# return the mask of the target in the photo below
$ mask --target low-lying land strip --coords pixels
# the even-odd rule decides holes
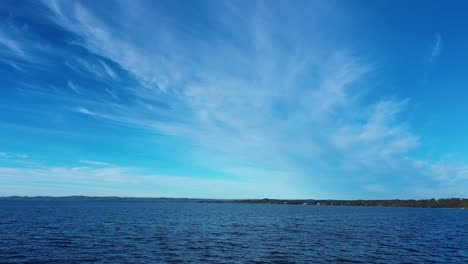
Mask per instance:
[[[47,196],[36,196],[32,197],[18,196],[11,196],[7,197],[0,197],[0,201],[55,201],[100,202],[184,202],[207,203],[230,203],[253,204],[278,204],[301,205],[328,206],[364,206],[387,207],[408,207],[431,208],[459,208],[468,209],[468,199],[460,198],[428,199],[416,200],[412,199],[370,200],[337,200],[315,199],[264,199],[208,199],[186,198],[152,198],[130,197],[102,197],[80,196],[53,197]]]

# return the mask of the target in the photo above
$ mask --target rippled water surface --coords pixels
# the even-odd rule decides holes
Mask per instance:
[[[7,263],[307,263],[468,263],[468,210],[446,209],[382,208],[244,204],[157,203],[130,202],[0,202],[0,263]]]

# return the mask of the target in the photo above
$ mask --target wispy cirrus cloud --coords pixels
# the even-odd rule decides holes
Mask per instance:
[[[54,52],[54,57],[61,58],[69,72],[54,91],[45,90],[42,94],[73,114],[149,132],[153,136],[164,135],[193,146],[190,161],[201,164],[232,177],[246,177],[245,182],[213,181],[224,188],[237,187],[251,194],[248,184],[262,185],[266,177],[272,184],[263,194],[274,193],[273,185],[299,192],[340,197],[338,191],[319,194],[321,189],[332,189],[350,185],[355,189],[378,195],[397,195],[403,191],[418,193],[412,187],[422,185],[440,189],[448,187],[437,180],[443,176],[450,177],[451,186],[466,186],[463,166],[439,167],[434,162],[418,160],[410,156],[423,142],[403,117],[411,104],[411,100],[392,95],[376,95],[374,78],[378,77],[377,66],[362,54],[355,54],[328,36],[321,28],[337,15],[325,2],[310,3],[312,9],[331,13],[327,16],[318,15],[308,26],[310,31],[271,18],[285,15],[294,20],[292,15],[259,2],[247,9],[239,3],[217,3],[213,8],[216,12],[205,14],[205,20],[190,26],[174,21],[164,13],[152,14],[158,10],[141,1],[110,3],[106,9],[94,9],[86,2],[43,1],[43,2],[49,16],[44,20],[65,32],[68,38]],[[125,181],[133,182],[124,175],[135,173],[111,164],[83,159],[78,168],[38,168],[44,176],[46,172],[57,176],[56,180],[67,175],[102,174],[98,167],[109,167],[107,178],[113,173]],[[436,61],[442,50],[442,38],[438,34],[431,51],[430,62]],[[201,188],[210,184],[210,180],[192,179],[190,183]],[[182,181],[188,179],[173,177],[174,181],[190,190]],[[39,52],[32,52],[37,57],[46,56]],[[342,199],[354,195],[345,193]],[[163,181],[172,181],[168,175]],[[307,186],[309,193],[300,187]],[[31,170],[26,175],[34,176]]]
[[[401,174],[409,173],[401,168],[410,168],[411,173],[417,171],[416,160],[408,159],[407,155],[421,143],[419,137],[413,134],[400,115],[409,103],[409,99],[399,100],[379,99],[367,101],[366,88],[368,77],[373,71],[372,64],[347,52],[315,47],[301,47],[296,44],[293,32],[271,35],[273,22],[268,19],[272,11],[259,4],[253,12],[243,15],[246,27],[232,25],[233,8],[226,8],[219,24],[233,31],[246,31],[248,38],[243,40],[243,46],[237,46],[222,38],[206,39],[193,37],[189,34],[182,34],[179,28],[145,18],[137,21],[141,28],[160,33],[158,38],[144,38],[146,43],[135,41],[142,38],[142,32],[126,32],[129,36],[123,39],[117,30],[126,30],[124,25],[113,28],[84,6],[77,3],[71,5],[54,3],[51,8],[55,14],[54,22],[81,37],[82,41],[77,44],[115,63],[135,76],[142,86],[130,90],[136,100],[131,104],[120,104],[116,107],[103,107],[90,104],[78,109],[81,113],[190,140],[233,157],[240,163],[258,162],[257,170],[267,167],[287,168],[304,177],[314,178],[314,167],[341,167],[336,173],[353,171],[362,175],[363,189],[379,191],[385,188],[367,188],[378,175],[388,175],[388,170]],[[442,38],[437,34],[429,61],[434,61],[441,52]],[[135,20],[134,12],[140,8],[139,4],[132,5],[121,13],[127,22]],[[167,107],[146,107],[142,102],[163,102]],[[419,170],[417,178],[430,174],[427,168]],[[180,44],[189,38],[192,45],[188,47]],[[402,182],[406,181],[406,177],[399,177]],[[105,69],[109,76],[116,76]],[[287,49],[278,43],[286,43]]]
[[[87,109],[82,107],[78,107],[77,109],[76,107],[76,111],[83,114],[94,116],[95,114],[95,113]]]
[[[136,168],[117,166],[110,164],[103,165],[95,162],[82,161],[86,166],[57,167],[53,166],[37,166],[29,168],[22,168],[0,167],[0,184],[9,188],[1,191],[1,196],[16,195],[30,195],[32,188],[36,195],[49,195],[58,196],[81,195],[101,196],[112,195],[124,195],[139,197],[178,197],[211,198],[249,198],[264,195],[276,194],[276,197],[287,197],[293,195],[297,196],[297,192],[285,186],[280,182],[273,181],[261,184],[257,181],[233,179],[215,179],[201,177],[197,178],[175,175],[151,174],[145,173]]]
[[[101,161],[87,160],[80,160],[80,163],[87,165],[102,166],[112,166],[112,164],[110,163],[105,162]]]
[[[18,153],[4,152],[0,152],[0,158],[7,158],[22,159],[26,159],[30,156],[26,155],[28,154]]]
[[[428,60],[430,63],[434,63],[440,55],[440,54],[442,51],[442,38],[440,34],[436,34],[434,42],[432,45],[431,50],[430,56],[429,56]]]
[[[18,34],[18,29],[17,29],[10,25],[6,25],[8,26],[0,27],[0,52],[1,62],[17,70],[22,70],[20,65],[23,60],[31,61],[31,56],[25,49],[21,43],[18,39],[18,35],[21,36],[21,34]]]
[[[41,36],[39,35],[26,25],[15,23],[11,20],[7,18],[0,18],[1,25],[0,26],[0,56],[3,62],[8,64],[17,70],[23,70],[22,66],[44,66],[53,59],[56,55],[60,54],[60,51],[56,50],[50,45],[41,45]]]
[[[4,27],[0,29],[0,47],[2,47],[2,53],[4,53],[3,57],[9,54],[10,56],[24,59],[28,59],[30,56],[25,50],[25,49],[22,45],[18,40],[18,36],[22,36],[23,35],[18,33],[19,30],[11,26],[7,26],[9,27]]]

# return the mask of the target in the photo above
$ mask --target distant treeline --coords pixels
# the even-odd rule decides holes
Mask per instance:
[[[290,200],[270,199],[264,198],[266,199],[255,199],[235,200],[236,203],[247,203],[270,204],[282,204],[305,205],[316,205],[339,206],[360,206],[395,207],[409,207],[432,208],[464,208],[468,209],[468,199],[457,198],[435,199],[413,200],[414,199],[404,200],[397,199],[389,200]]]
[[[468,209],[468,199],[456,198],[436,199],[414,200],[410,199],[406,200],[395,199],[391,200],[324,200],[308,199],[294,200],[272,199],[242,199],[238,200],[220,199],[204,199],[182,198],[150,198],[128,197],[101,197],[79,196],[54,197],[46,196],[24,197],[26,196],[11,196],[7,197],[0,197],[0,201],[61,201],[65,202],[69,201],[84,202],[159,202],[181,202],[204,203],[237,203],[260,204],[280,204],[303,205],[347,206],[360,206],[393,207],[409,207],[432,208],[463,208]]]
[[[157,198],[135,197],[125,197],[109,196],[105,197],[85,196],[65,196],[61,197],[45,196],[9,196],[7,197],[0,197],[0,201],[55,201],[68,202],[66,201],[87,202],[201,202],[214,201],[211,199],[203,199],[181,198],[167,198],[163,197]]]

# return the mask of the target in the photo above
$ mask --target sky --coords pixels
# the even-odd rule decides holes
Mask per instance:
[[[279,1],[142,1],[5,1],[0,1],[0,196],[70,195],[204,198],[363,199],[468,197],[468,32],[467,1]]]

